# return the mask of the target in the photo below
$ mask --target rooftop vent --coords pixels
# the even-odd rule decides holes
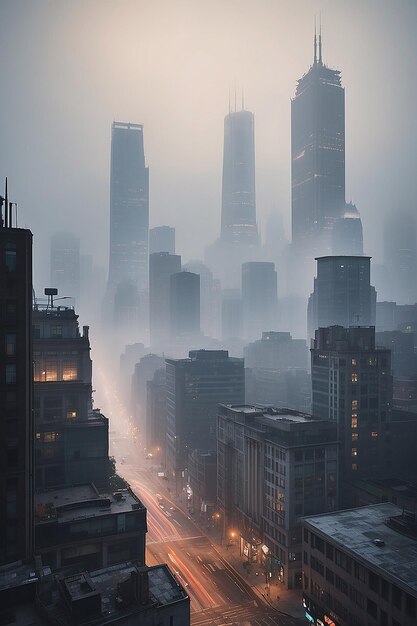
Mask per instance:
[[[377,538],[373,540],[373,542],[376,546],[381,547],[385,546],[385,541],[381,539]]]

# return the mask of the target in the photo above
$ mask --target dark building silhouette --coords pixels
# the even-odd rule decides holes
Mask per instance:
[[[166,374],[165,365],[156,370],[152,379],[147,381],[146,428],[146,444],[147,450],[153,454],[155,460],[165,464],[166,444]]]
[[[170,276],[181,271],[181,256],[177,255],[172,255],[166,252],[152,253],[149,258],[149,317],[151,346],[161,345],[170,333]]]
[[[170,254],[175,254],[175,228],[173,227],[163,225],[156,227],[150,229],[149,234],[149,254],[161,252],[167,252]]]
[[[346,327],[375,325],[375,316],[376,296],[374,288],[370,285],[370,257],[362,256],[325,256],[317,259],[317,276],[314,280],[314,290],[309,299],[308,312],[308,331],[310,339],[314,337],[314,332],[317,328],[338,325]]]
[[[296,93],[291,103],[292,240],[290,271],[291,276],[290,289],[303,293],[307,290],[315,256],[327,254],[362,254],[362,228],[358,210],[351,204],[345,204],[345,93],[341,83],[340,71],[327,67],[323,61],[321,36],[320,32],[317,52],[317,38],[314,36],[314,60],[308,71],[297,83]],[[356,222],[350,217],[354,212]]]
[[[209,451],[216,449],[216,412],[218,403],[243,403],[245,394],[243,359],[229,357],[228,352],[223,350],[191,350],[187,359],[166,359],[167,409],[167,469],[175,476],[177,489],[182,485],[182,474],[187,466],[188,454],[194,449]]]
[[[165,357],[150,353],[142,357],[139,362],[135,364],[134,371],[131,380],[131,392],[132,412],[141,432],[144,433],[144,440],[148,441],[148,434],[146,417],[147,405],[147,382],[153,379],[155,372],[159,369],[165,366]]]
[[[400,304],[414,304],[417,299],[417,232],[416,219],[414,215],[396,211],[385,219],[384,228],[384,258],[386,291],[390,294],[390,298]]]
[[[113,308],[116,290],[120,283],[131,284],[138,293],[146,291],[148,287],[148,245],[149,223],[149,172],[145,164],[143,134],[143,126],[137,124],[114,122],[112,126],[110,193],[110,249],[108,291],[107,297],[111,311]]]
[[[242,265],[242,295],[243,317],[243,328],[244,336],[248,339],[254,339],[262,334],[262,331],[275,330],[278,324],[277,295],[277,276],[274,263],[268,262],[247,262]]]
[[[224,126],[224,142],[223,165],[222,193],[221,238],[226,243],[258,243],[258,233],[256,221],[255,176],[254,118],[253,114],[245,110],[230,113],[225,117]]]
[[[192,334],[198,334],[200,331],[200,275],[187,271],[183,271],[171,275],[170,280],[170,300],[171,332],[173,337],[177,337]]]
[[[50,256],[50,268],[51,284],[55,286],[63,297],[73,297],[77,302],[80,295],[80,247],[79,240],[74,234],[63,232],[55,234],[51,239]]]
[[[32,378],[32,234],[29,230],[12,227],[11,210],[6,199],[6,210],[2,208],[5,199],[1,198],[0,235],[0,333],[2,345],[0,352],[0,546],[0,564],[31,558],[33,553],[33,441]]]
[[[333,420],[338,424],[338,437],[341,443],[341,479],[348,483],[363,477],[376,477],[393,469],[390,453],[389,433],[391,420],[392,400],[391,351],[375,347],[375,327],[349,328],[334,326],[329,328],[319,328],[315,334],[314,346],[311,350],[312,400],[312,414],[319,418]],[[345,501],[344,506],[350,504]]]
[[[90,356],[89,327],[85,325],[81,334],[76,313],[72,307],[54,306],[52,298],[47,305],[35,304],[32,316],[33,326],[33,350],[35,441],[35,488],[40,489],[91,481],[98,487],[107,487],[109,470],[108,455],[108,420],[97,410],[92,410],[92,364]]]

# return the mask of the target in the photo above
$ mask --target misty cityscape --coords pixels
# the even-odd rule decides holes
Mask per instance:
[[[0,326],[3,344],[0,354],[0,626],[119,624],[151,626],[415,626],[417,620],[417,180],[414,170],[417,129],[414,120],[417,5],[414,1],[282,0],[154,0],[5,0],[0,6],[2,29],[0,64],[4,87],[0,115]]]

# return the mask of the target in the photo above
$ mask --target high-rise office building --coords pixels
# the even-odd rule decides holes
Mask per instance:
[[[119,283],[128,282],[135,286],[139,292],[146,290],[148,285],[148,242],[149,220],[149,172],[145,164],[143,133],[143,126],[138,124],[114,122],[112,126],[111,161],[110,196],[110,248],[109,271],[109,287],[114,290]]]
[[[243,404],[245,394],[243,359],[229,357],[228,352],[223,350],[191,350],[187,359],[166,359],[167,411],[167,464],[169,471],[176,477],[176,487],[178,491],[187,463],[188,455],[194,448],[207,451],[216,449],[216,413],[218,403]]]
[[[171,333],[173,337],[178,337],[193,334],[198,334],[200,331],[200,275],[187,271],[183,271],[171,275],[170,280],[170,305],[171,327]]]
[[[314,332],[317,328],[338,325],[346,327],[353,326],[366,326],[375,325],[375,316],[376,296],[374,288],[370,285],[370,257],[362,256],[325,256],[317,259],[317,276],[314,281],[314,290],[310,297],[308,308],[308,331],[310,339],[314,337]]]
[[[277,304],[277,276],[274,263],[268,262],[247,262],[242,265],[242,294],[243,316],[243,325],[244,335],[246,339],[252,340],[260,337],[263,331],[277,330],[278,322],[277,317],[278,313]]]
[[[0,309],[1,321],[0,336],[2,348],[0,352],[0,554],[0,564],[32,558],[33,545],[33,436],[32,383],[32,234],[29,230],[12,227],[10,209],[6,200],[6,211],[0,217]]]
[[[226,341],[232,339],[241,339],[243,334],[243,309],[241,291],[237,289],[230,289],[222,291],[221,327],[223,340]]]
[[[173,227],[163,225],[156,227],[150,229],[149,234],[149,254],[161,252],[167,252],[170,254],[175,254],[175,228]]]
[[[58,289],[60,294],[64,297],[69,297],[77,300],[80,294],[80,247],[79,240],[75,235],[65,232],[59,232],[54,235],[51,240],[50,257],[50,266],[51,284]]]
[[[352,215],[353,205],[345,204],[345,93],[341,83],[340,71],[329,68],[323,63],[321,33],[317,44],[316,34],[314,38],[314,60],[308,71],[297,83],[296,93],[291,103],[291,160],[292,196],[292,238],[289,289],[306,295],[314,267],[313,260],[315,256],[335,253],[358,254],[361,246],[362,232],[360,217],[355,206],[355,222],[345,215]]]
[[[346,483],[361,477],[374,477],[393,470],[390,456],[389,443],[392,401],[391,350],[375,348],[375,327],[360,327],[344,328],[339,325],[328,328],[319,328],[315,334],[314,346],[311,350],[312,396],[312,414],[319,418],[333,420],[338,424],[338,438],[341,443],[341,478]],[[344,490],[344,505],[349,505]]]
[[[256,221],[255,176],[254,121],[253,113],[245,110],[229,112],[225,118],[224,127],[224,142],[223,165],[222,193],[221,240],[230,243],[258,243],[258,233]]]
[[[331,231],[335,221],[341,216],[345,202],[345,94],[341,82],[340,71],[331,69],[323,63],[321,35],[319,35],[318,55],[316,37],[314,41],[314,57],[313,64],[308,71],[297,83],[296,93],[291,103],[291,147],[292,169],[292,240],[300,248],[306,245],[309,250],[317,248],[317,244],[322,244],[321,239],[327,234],[331,236]]]
[[[181,271],[181,256],[169,254],[168,252],[152,253],[149,258],[149,317],[151,346],[160,346],[170,335],[170,276]]]

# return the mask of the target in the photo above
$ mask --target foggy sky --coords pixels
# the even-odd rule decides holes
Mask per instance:
[[[296,83],[312,62],[314,15],[322,14],[324,62],[342,71],[342,83],[346,90],[346,198],[356,203],[363,219],[365,251],[381,260],[382,218],[388,211],[416,210],[416,128],[417,2],[413,0],[195,0],[1,0],[0,68],[2,89],[0,109],[0,186],[8,174],[11,199],[19,203],[19,225],[32,228],[35,242],[35,282],[38,290],[49,283],[49,237],[55,230],[68,230],[80,236],[82,251],[93,253],[96,263],[108,267],[110,141],[112,120],[144,123],[145,154],[150,170],[150,226],[168,224],[177,227],[177,251],[184,259],[203,257],[204,246],[219,236],[220,222],[223,121],[236,84],[238,109],[243,87],[246,107],[255,114],[257,213],[262,231],[270,212],[281,212],[288,236],[290,232],[290,99],[294,96]]]

